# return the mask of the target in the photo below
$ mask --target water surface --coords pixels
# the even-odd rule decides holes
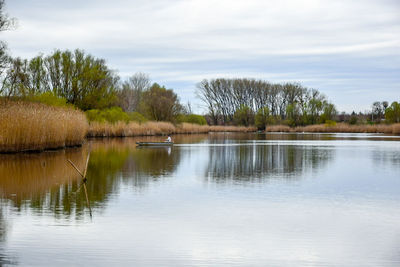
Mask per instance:
[[[366,266],[400,266],[400,138],[396,136],[364,134],[232,134],[215,133],[207,135],[186,135],[174,136],[176,144],[173,148],[137,148],[134,143],[139,140],[156,141],[163,139],[158,137],[111,139],[92,139],[85,147],[34,154],[0,155],[0,266],[16,265],[27,266],[69,266],[73,265],[120,266]],[[67,162],[68,158],[83,170],[89,149],[91,151],[88,171],[87,192],[92,212],[91,217],[79,174]]]

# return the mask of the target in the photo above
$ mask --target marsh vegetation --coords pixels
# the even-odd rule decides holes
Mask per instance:
[[[72,107],[60,107],[48,106],[43,104],[23,101],[14,101],[0,100],[0,152],[35,151],[41,151],[45,149],[52,149],[81,145],[83,142],[87,133],[88,125],[86,118],[83,112]]]

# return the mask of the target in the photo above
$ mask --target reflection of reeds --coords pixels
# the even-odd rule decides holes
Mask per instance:
[[[165,122],[148,122],[141,124],[133,122],[127,123],[119,122],[115,124],[91,122],[88,134],[89,137],[116,137],[156,135],[162,135],[176,133],[183,134],[217,132],[249,132],[257,130],[253,127],[224,126],[212,126],[183,123],[176,126],[171,123]]]
[[[83,169],[85,164],[86,151],[83,149],[69,149],[65,151],[49,152],[37,154],[20,154],[0,155],[0,197],[9,198],[19,201],[26,199],[30,199],[34,196],[44,194],[54,186],[59,186],[68,182],[79,178],[79,174],[67,164],[67,158],[73,160],[78,167]]]
[[[400,134],[400,124],[394,124],[388,125],[384,124],[372,125],[351,125],[343,123],[338,123],[337,125],[331,126],[323,124],[315,125],[301,126],[293,128],[285,125],[281,125],[267,126],[266,129],[267,132],[326,132],[347,133],[377,133],[396,134]]]
[[[395,124],[391,127],[394,127],[392,129],[392,133],[395,134],[400,134],[400,123],[396,123],[398,124]]]
[[[51,149],[68,146],[81,145],[85,137],[88,125],[85,115],[81,112],[72,108],[56,107],[52,107],[37,103],[9,101],[5,100],[0,100],[0,152],[9,152]]]

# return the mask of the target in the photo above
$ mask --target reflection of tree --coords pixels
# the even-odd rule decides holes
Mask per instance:
[[[209,154],[209,160],[206,177],[216,181],[237,180],[242,180],[242,181],[272,177],[285,177],[287,178],[294,177],[303,172],[315,169],[326,163],[328,159],[332,157],[332,150],[311,147],[297,146],[261,145],[243,145],[241,146],[222,146],[210,147]]]
[[[179,151],[168,151],[169,148],[156,148],[140,149],[121,143],[119,145],[110,147],[104,146],[92,151],[88,172],[88,180],[87,185],[88,189],[89,199],[94,206],[102,206],[109,195],[117,193],[120,187],[120,183],[123,182],[138,187],[144,187],[151,181],[156,180],[161,176],[170,173],[174,171],[179,160]],[[83,193],[81,197],[82,204],[86,204]]]
[[[109,196],[117,194],[120,187],[121,182],[127,183],[137,187],[141,187],[145,186],[152,180],[160,176],[173,171],[179,159],[177,153],[168,154],[168,151],[163,148],[159,149],[138,149],[123,142],[119,143],[117,142],[110,145],[94,146],[92,151],[88,168],[88,174],[87,187],[89,200],[92,206],[98,209],[104,207],[109,197]],[[86,207],[85,195],[83,194],[77,194],[75,199],[74,208],[79,211],[83,211]],[[66,198],[66,202],[71,202],[75,198]],[[69,203],[68,207],[72,206]]]
[[[389,166],[393,168],[398,167],[396,168],[400,169],[400,151],[394,149],[392,150],[375,150],[372,152],[373,162],[376,165],[380,167],[385,167],[385,165],[391,165]]]
[[[4,219],[3,210],[1,207],[0,212],[0,242],[4,242],[6,233],[6,221]]]
[[[3,266],[3,264],[8,264],[6,257],[4,254],[4,252],[2,250],[2,242],[3,244],[5,240],[6,230],[6,222],[3,217],[3,211],[1,207],[0,212],[0,266]]]
[[[14,259],[13,259],[9,256],[3,251],[3,243],[5,242],[8,225],[3,212],[3,205],[7,205],[0,201],[0,267],[4,265],[15,265],[16,263]]]
[[[158,148],[142,148],[138,149],[133,153],[131,154],[132,158],[132,163],[134,164],[136,172],[143,174],[148,174],[154,177],[158,177],[158,176],[173,172],[179,159],[180,150],[176,150],[170,147],[160,147]]]
[[[78,220],[83,219],[87,208],[86,198],[83,190],[76,192],[82,180],[75,170],[66,162],[69,158],[80,170],[84,169],[87,152],[87,146],[82,148],[63,151],[37,154],[26,154],[2,155],[0,166],[0,198],[10,199],[18,209],[29,208],[34,212],[52,214],[57,218],[74,218]],[[179,160],[179,151],[170,148],[148,149],[136,149],[134,143],[129,142],[112,141],[100,143],[93,143],[87,175],[87,188],[89,201],[94,208],[98,210],[104,207],[110,196],[118,193],[121,182],[127,183],[136,187],[142,187],[161,176],[174,171]]]

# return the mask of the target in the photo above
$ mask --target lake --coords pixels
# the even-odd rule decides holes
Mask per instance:
[[[165,266],[400,266],[400,137],[374,134],[268,134],[214,133],[206,135],[174,135],[174,147],[135,147],[135,141],[160,141],[163,137],[91,139],[83,147],[42,153],[0,155],[0,266],[16,265],[27,266]],[[86,187],[90,210],[80,176],[66,160],[70,160],[83,171],[89,149],[90,153]]]

